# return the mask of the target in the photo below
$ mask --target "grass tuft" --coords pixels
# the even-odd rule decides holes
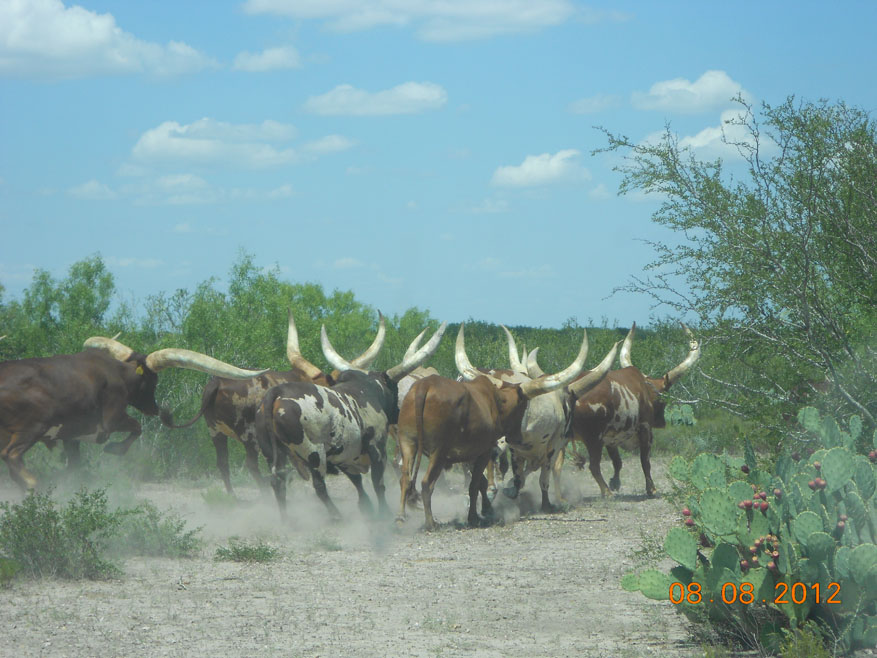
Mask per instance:
[[[230,537],[227,546],[221,546],[216,549],[214,560],[219,561],[230,561],[252,563],[257,563],[273,561],[279,557],[280,553],[279,549],[267,543],[260,539],[253,541],[244,540],[237,537]]]

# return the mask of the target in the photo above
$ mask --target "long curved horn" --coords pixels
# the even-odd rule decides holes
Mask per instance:
[[[353,370],[361,372],[367,372],[365,368],[358,367],[341,357],[333,347],[330,342],[324,324],[321,327],[321,346],[325,357],[329,364],[335,369],[340,371]]]
[[[631,347],[636,328],[636,324],[634,321],[624,341],[620,351],[619,358],[620,364],[622,368],[633,367],[633,366],[630,356]]]
[[[609,371],[615,359],[619,349],[620,341],[617,341],[597,367],[589,371],[583,376],[571,383],[568,388],[576,397],[580,397],[599,383]]]
[[[455,345],[455,363],[458,371],[466,381],[472,381],[480,376],[486,376],[496,387],[502,387],[503,383],[501,380],[480,371],[472,365],[465,350],[464,323],[461,323]]]
[[[420,332],[411,343],[405,353],[403,357],[403,362],[408,359],[412,358],[419,348],[422,340],[428,330],[428,326]]]
[[[386,374],[392,381],[398,381],[415,369],[434,354],[437,349],[447,327],[447,323],[443,322],[439,327],[434,334],[426,344],[418,349],[411,355],[406,354],[401,363],[387,370]]]
[[[517,349],[514,337],[506,326],[500,325],[507,337],[510,367],[514,371],[523,374],[527,374],[526,368],[519,358]]]
[[[86,340],[83,345],[84,348],[94,348],[101,349],[110,353],[115,358],[120,361],[127,361],[134,352],[133,349],[119,342],[113,338],[95,336]]]
[[[526,363],[527,375],[534,379],[545,375],[544,371],[539,366],[537,362],[537,358],[539,346],[531,351],[527,357]]]
[[[362,354],[351,361],[356,367],[367,369],[379,354],[384,342],[386,330],[385,320],[379,310],[379,325],[377,334],[371,346]]]
[[[299,369],[307,375],[312,380],[322,375],[322,371],[316,366],[303,357],[300,350],[297,331],[291,307],[288,312],[287,358],[292,366]]]
[[[677,366],[668,372],[665,376],[669,383],[672,384],[686,373],[700,357],[701,352],[699,343],[689,328],[684,323],[680,323],[685,331],[689,338],[690,351],[686,358]]]
[[[176,367],[203,372],[210,375],[231,379],[248,379],[268,371],[268,369],[256,370],[245,370],[201,353],[185,349],[173,348],[167,348],[150,353],[146,358],[146,366],[155,372],[171,367]]]
[[[522,392],[526,397],[531,398],[558,389],[571,383],[583,370],[588,351],[588,343],[586,329],[583,333],[583,340],[578,354],[573,363],[562,371],[551,375],[546,375],[537,379],[520,384]]]

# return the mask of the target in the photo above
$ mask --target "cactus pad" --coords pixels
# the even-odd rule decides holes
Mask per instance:
[[[822,468],[823,476],[827,483],[826,490],[830,493],[842,489],[850,479],[853,474],[854,462],[853,456],[846,448],[840,447],[835,447],[825,453],[823,457]]]
[[[738,511],[737,502],[728,495],[726,490],[715,488],[707,488],[701,495],[700,504],[702,519],[705,527],[714,534],[721,536],[732,535],[736,531]]]
[[[680,456],[675,456],[671,461],[668,468],[671,477],[681,482],[687,482],[689,479],[690,467],[687,460]]]
[[[697,544],[694,536],[689,532],[677,527],[671,529],[667,535],[664,544],[664,549],[670,557],[686,568],[692,571],[695,569],[697,556]]]
[[[869,575],[873,574],[877,569],[877,545],[869,544],[862,544],[851,550],[850,557],[850,572],[855,582],[863,586],[869,581]]]
[[[800,543],[806,546],[808,537],[813,533],[824,531],[823,523],[819,515],[811,511],[805,511],[800,514],[793,520],[791,525],[794,537]]]
[[[832,536],[824,532],[813,532],[808,538],[806,545],[808,557],[821,562],[827,561],[835,550],[836,542]]]
[[[652,569],[644,572],[639,575],[639,590],[648,598],[656,600],[669,600],[669,588],[672,581],[669,576],[656,570]]]

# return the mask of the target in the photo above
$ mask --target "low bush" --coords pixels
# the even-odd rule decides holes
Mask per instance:
[[[272,561],[278,558],[280,553],[279,549],[266,543],[260,539],[253,541],[244,540],[237,537],[231,537],[228,542],[228,546],[221,546],[216,549],[214,559],[218,561],[229,561],[255,563]]]
[[[30,493],[21,503],[0,502],[0,583],[8,583],[16,573],[32,578],[101,579],[121,575],[121,569],[111,560],[133,555],[156,555],[179,556],[192,554],[198,547],[197,530],[186,531],[184,522],[172,515],[166,516],[146,502],[130,509],[109,509],[105,489],[89,490],[81,489],[65,504],[57,503],[49,493]]]

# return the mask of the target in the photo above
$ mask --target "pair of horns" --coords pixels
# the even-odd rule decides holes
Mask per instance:
[[[581,369],[572,382],[568,384],[568,390],[578,397],[582,396],[586,392],[598,384],[608,372],[616,356],[620,343],[616,343],[596,368],[589,370]],[[515,340],[511,333],[505,326],[501,325],[506,334],[509,347],[509,356],[512,369],[525,375],[535,380],[546,376],[536,361],[539,348],[535,348],[528,356],[525,348],[523,353],[527,364],[522,363],[522,359],[518,358]],[[587,334],[585,330],[582,347],[579,352],[587,356],[588,348]]]
[[[386,375],[393,381],[397,381],[415,369],[435,353],[446,329],[448,323],[443,323],[423,347],[419,346],[427,330],[425,329],[412,341],[405,353],[401,362],[386,371]],[[331,366],[339,371],[355,370],[366,373],[365,367],[343,359],[331,345],[324,324],[321,328],[321,343],[324,355]]]
[[[219,360],[204,354],[185,349],[173,348],[167,348],[150,353],[146,358],[146,366],[151,370],[156,373],[169,367],[175,367],[199,371],[215,376],[233,379],[247,379],[263,373],[268,370],[245,370]],[[112,338],[100,337],[91,337],[85,341],[84,347],[101,349],[107,352],[120,361],[126,361],[134,354],[134,350]]]
[[[587,335],[584,331],[581,347],[578,354],[572,364],[560,372],[549,375],[544,374],[519,384],[524,395],[529,398],[544,394],[572,384],[583,370],[588,351]],[[502,381],[484,374],[479,371],[471,364],[465,351],[464,325],[461,325],[456,344],[455,357],[457,367],[462,376],[469,382],[479,376],[486,376],[497,386],[502,386]],[[596,381],[586,383],[588,388],[594,385],[604,376],[615,357],[618,346],[616,344],[595,372]],[[517,358],[517,350],[512,337],[510,341],[510,356],[513,351]],[[507,329],[507,337],[511,336]]]
[[[682,327],[689,338],[689,343],[690,351],[684,360],[678,365],[669,371],[665,376],[670,385],[687,373],[700,357],[701,352],[699,343],[688,326],[680,322]],[[630,355],[632,343],[636,328],[636,323],[634,322],[625,339],[619,356],[619,360],[622,367],[633,367]]]
[[[287,356],[291,365],[300,369],[313,380],[323,374],[321,370],[311,363],[301,354],[296,326],[291,308],[288,310],[288,318]],[[385,320],[379,310],[379,325],[377,334],[373,342],[367,350],[350,362],[357,369],[367,369],[380,353],[384,343],[386,331]]]

